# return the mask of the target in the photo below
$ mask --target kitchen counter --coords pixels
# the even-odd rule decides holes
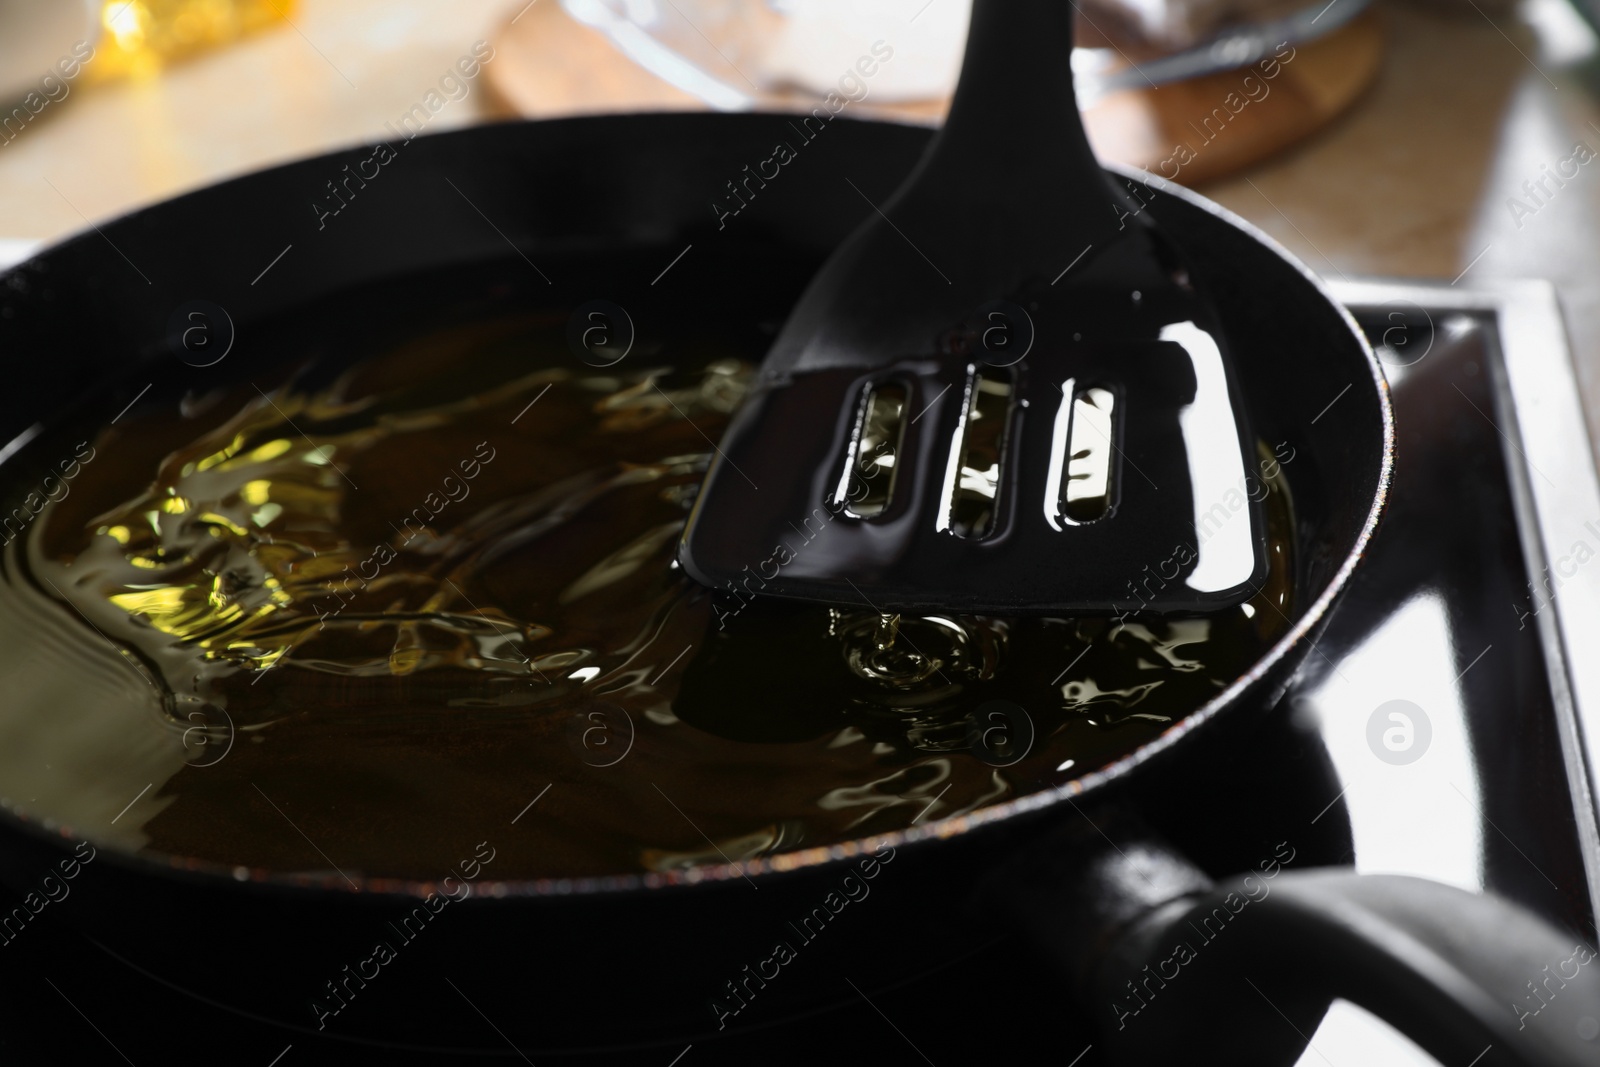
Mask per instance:
[[[1594,444],[1600,406],[1600,101],[1600,54],[1594,35],[1561,0],[1537,0],[1522,6],[1522,22],[1472,11],[1446,17],[1413,9],[1388,10],[1389,41],[1382,72],[1369,94],[1349,115],[1287,155],[1240,175],[1205,186],[1201,191],[1258,225],[1320,273],[1333,277],[1375,275],[1440,278],[1468,285],[1501,279],[1539,277],[1555,283],[1565,313]],[[1554,171],[1560,176],[1564,160],[1576,177],[1545,180],[1545,192],[1523,188]]]
[[[1392,6],[1384,12],[1389,39],[1378,81],[1350,113],[1283,156],[1200,190],[1264,229],[1318,271],[1331,277],[1381,275],[1458,279],[1464,284],[1516,277],[1545,277],[1556,284],[1565,310],[1588,411],[1600,406],[1600,43],[1562,0],[1526,0],[1514,15],[1471,4],[1430,7]],[[447,6],[379,0],[304,0],[292,24],[174,66],[157,79],[74,86],[71,96],[0,148],[0,236],[51,240],[142,204],[272,163],[379,138],[461,56],[519,8],[502,0],[459,0]],[[474,84],[467,98],[450,102],[427,126],[430,132],[484,120],[494,111],[482,84]]]

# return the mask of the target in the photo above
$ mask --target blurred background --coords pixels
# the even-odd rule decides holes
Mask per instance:
[[[954,78],[968,7],[958,0],[459,0],[0,0],[0,251],[10,254],[203,184],[309,154],[391,138],[403,116],[425,114],[427,132],[521,116],[695,108],[812,110],[834,93],[847,115],[937,123]],[[1195,187],[1261,227],[1324,275],[1424,275],[1468,284],[1503,277],[1546,276],[1560,287],[1588,399],[1600,402],[1600,230],[1600,80],[1600,50],[1588,10],[1569,0],[1081,0],[1074,69],[1099,153]],[[851,73],[866,41],[893,52],[868,78]],[[483,59],[475,76],[452,74],[470,56]]]

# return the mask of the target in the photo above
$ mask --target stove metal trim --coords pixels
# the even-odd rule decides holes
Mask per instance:
[[[1600,483],[1555,288],[1544,280],[1504,281],[1461,289],[1442,283],[1379,279],[1329,280],[1326,287],[1353,312],[1375,312],[1404,303],[1427,310],[1493,317],[1499,358],[1490,365],[1505,461],[1516,506],[1526,569],[1536,577],[1569,547],[1569,535],[1600,519]],[[1533,615],[1544,651],[1588,888],[1591,915],[1600,922],[1600,810],[1596,803],[1595,774],[1600,765],[1600,609],[1600,567],[1580,567],[1550,595],[1550,608]]]

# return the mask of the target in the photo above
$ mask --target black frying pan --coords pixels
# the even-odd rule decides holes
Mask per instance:
[[[1226,321],[1259,436],[1295,447],[1299,619],[1246,675],[1146,747],[1065,787],[952,820],[827,851],[773,856],[736,871],[713,868],[651,886],[637,879],[555,884],[478,884],[477,894],[452,909],[450,933],[405,949],[418,978],[364,993],[322,1031],[350,1043],[492,1053],[506,1046],[471,1013],[438,1011],[441,974],[472,990],[475,1004],[528,1056],[566,1048],[672,1047],[824,1007],[854,995],[838,983],[797,980],[758,986],[760,1011],[727,1012],[726,986],[763,958],[778,919],[808,912],[871,854],[890,858],[873,883],[873,916],[851,934],[805,947],[804,967],[848,975],[866,993],[952,962],[948,987],[959,1004],[963,956],[1018,928],[1060,964],[1061,981],[1105,1024],[1099,1051],[1126,1058],[1181,1054],[1202,1041],[1234,1058],[1292,1056],[1299,1039],[1263,1024],[1237,996],[1210,1003],[1214,976],[1162,999],[1162,1025],[1131,1025],[1128,993],[1168,957],[1174,932],[1249,887],[1215,887],[1125,814],[1164,777],[1261,728],[1374,533],[1390,473],[1393,436],[1385,383],[1357,328],[1307,273],[1237,220],[1181,189],[1149,190],[1151,208],[1203,272]],[[204,189],[64,242],[0,278],[0,339],[12,385],[0,398],[0,436],[8,440],[87,402],[107,420],[140,392],[148,363],[176,359],[167,341],[173,310],[198,298],[224,307],[246,340],[252,325],[319,302],[334,334],[355,328],[327,298],[348,293],[348,314],[381,313],[383,303],[426,298],[412,278],[450,268],[472,283],[526,286],[531,299],[564,310],[601,295],[638,308],[665,300],[706,302],[741,324],[781,316],[813,265],[870,210],[840,176],[869,191],[891,190],[919,157],[927,130],[838,120],[733,220],[710,207],[727,180],[794,132],[784,117],[691,115],[586,119],[481,128],[414,140],[333,220],[312,205],[343,166],[370,157],[371,149],[336,153]],[[1269,989],[1274,1009],[1313,1023],[1333,994],[1371,1006],[1444,1060],[1464,1063],[1490,1044],[1489,1062],[1579,1063],[1591,1050],[1574,1026],[1600,1002],[1600,968],[1585,967],[1535,1027],[1521,1029],[1507,1004],[1525,995],[1524,980],[1572,954],[1571,940],[1513,907],[1418,880],[1282,870],[1232,938],[1191,964],[1215,976],[1291,946],[1309,961],[1295,987]],[[249,881],[172,856],[114,855],[107,848],[69,915],[103,946],[177,992],[314,1033],[313,995],[367,949],[374,928],[406,911],[405,886],[288,876]],[[16,806],[6,815],[0,874],[22,892],[72,836]],[[770,278],[733,277],[733,251],[768,254]],[[693,245],[673,290],[652,284],[651,271]],[[259,371],[245,339],[228,365]],[[447,179],[468,190],[481,216],[452,192]],[[529,258],[559,283],[532,277]],[[386,1012],[355,1010],[381,997]]]

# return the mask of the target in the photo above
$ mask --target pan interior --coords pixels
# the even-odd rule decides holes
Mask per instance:
[[[1266,653],[1296,617],[1295,575],[1326,564],[1316,542],[1302,559],[1307,517],[1327,516],[1326,492],[1302,502],[1298,479],[1321,480],[1302,433],[1277,425],[1261,442],[1259,468],[1219,508],[1265,500],[1272,527],[1273,575],[1252,602],[1214,618],[889,618],[874,611],[776,603],[758,597],[763,569],[803,546],[825,513],[796,516],[794,539],[752,564],[745,586],[709,593],[674,566],[675,542],[719,433],[815,259],[780,248],[735,245],[702,260],[697,285],[720,296],[715,317],[659,293],[628,296],[633,341],[619,360],[586,358],[569,340],[582,300],[619,275],[645,277],[671,248],[626,248],[554,263],[573,284],[552,296],[517,259],[387,281],[250,325],[251,354],[207,369],[170,364],[128,413],[108,392],[54,423],[7,463],[0,625],[0,792],[14,810],[125,850],[256,872],[326,871],[421,880],[444,877],[494,828],[515,818],[515,838],[496,837],[491,872],[501,880],[624,875],[767,857],[932,823],[1057,786],[1127,756],[1213,697]],[[1153,559],[1129,584],[1158,582],[1170,560]]]

